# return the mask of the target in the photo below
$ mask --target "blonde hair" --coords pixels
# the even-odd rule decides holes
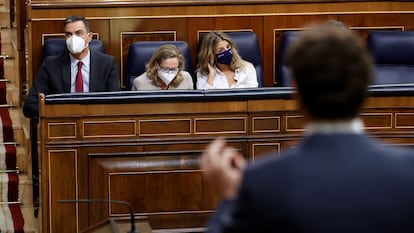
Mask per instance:
[[[198,55],[197,71],[204,75],[208,75],[209,71],[208,70],[208,64],[216,64],[216,58],[214,50],[216,45],[221,41],[227,41],[232,48],[233,56],[232,62],[230,64],[230,69],[235,70],[244,66],[244,61],[238,53],[236,44],[234,42],[231,37],[224,33],[219,31],[212,31],[204,36]]]
[[[179,62],[179,66],[178,67],[179,69],[176,77],[172,82],[170,85],[175,87],[179,85],[182,80],[184,79],[181,73],[181,72],[185,67],[185,61],[184,57],[180,51],[175,45],[171,44],[164,44],[159,47],[154,53],[150,60],[146,65],[146,71],[147,75],[157,86],[161,86],[161,82],[158,78],[158,73],[157,75],[159,65],[165,60],[171,58],[177,58]]]

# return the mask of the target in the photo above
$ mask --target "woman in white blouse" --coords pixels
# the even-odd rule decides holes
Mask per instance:
[[[202,42],[198,56],[198,63],[196,72],[197,74],[197,89],[216,89],[239,88],[253,88],[258,86],[256,71],[254,67],[250,62],[243,60],[237,51],[234,41],[225,33],[217,31],[212,31],[205,36]]]

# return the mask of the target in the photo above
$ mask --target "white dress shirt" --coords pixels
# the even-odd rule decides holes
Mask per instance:
[[[89,92],[90,74],[90,51],[88,51],[88,53],[86,57],[81,60],[83,64],[81,69],[83,81],[83,88],[84,92]],[[76,77],[78,70],[78,63],[79,61],[70,54],[71,66],[71,88],[70,92],[72,93],[76,92]]]

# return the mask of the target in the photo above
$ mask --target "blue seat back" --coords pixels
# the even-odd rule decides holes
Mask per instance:
[[[292,86],[292,81],[293,81],[291,76],[290,69],[287,65],[286,58],[287,50],[288,48],[294,41],[297,38],[300,31],[285,31],[282,35],[279,47],[279,57],[277,67],[277,86],[285,87],[289,87]]]
[[[55,55],[57,55],[66,51],[67,50],[66,43],[65,39],[61,38],[51,38],[46,40],[45,41],[43,46],[42,55],[42,60],[48,56]],[[105,53],[105,49],[103,44],[100,40],[94,39],[93,38],[89,44],[89,48],[92,50],[101,51],[99,52]]]
[[[141,41],[139,42],[135,42],[130,45],[128,52],[126,73],[127,81],[127,89],[130,90],[132,89],[134,79],[146,71],[146,65],[149,61],[154,53],[161,45],[166,44],[172,44],[176,46],[181,52],[185,60],[185,66],[184,70],[188,71],[193,78],[194,74],[192,63],[192,59],[189,47],[187,43],[183,41]]]
[[[259,88],[264,86],[263,65],[260,46],[257,36],[255,32],[226,32],[233,40],[237,46],[240,56],[245,60],[251,62],[254,66],[256,70],[258,84]]]
[[[373,31],[368,36],[367,44],[375,63],[375,70],[374,79],[372,84],[380,85],[389,84],[399,84],[414,83],[414,31]]]

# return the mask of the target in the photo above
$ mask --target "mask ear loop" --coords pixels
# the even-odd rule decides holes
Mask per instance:
[[[91,32],[88,32],[85,37],[86,38],[82,38],[84,41],[84,48],[82,49],[84,49],[88,47],[89,47],[89,43],[93,40],[92,39],[91,37],[91,41],[90,40],[87,44],[86,41],[88,37]]]

